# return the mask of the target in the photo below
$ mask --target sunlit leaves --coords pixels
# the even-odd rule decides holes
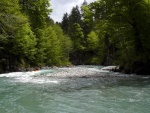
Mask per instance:
[[[83,43],[84,45],[84,34],[83,34],[81,26],[77,23],[74,23],[73,26],[73,32],[74,30],[72,37],[74,48],[74,50],[83,50],[84,48]]]
[[[87,48],[90,50],[96,50],[98,48],[99,40],[98,35],[93,31],[88,35],[87,42]]]

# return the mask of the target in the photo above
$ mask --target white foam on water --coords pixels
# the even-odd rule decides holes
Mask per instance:
[[[42,84],[49,83],[58,84],[60,82],[56,80],[46,80],[40,79],[38,80],[33,80],[30,82],[35,83]]]
[[[24,76],[29,76],[29,74],[24,72],[14,72],[10,73],[0,74],[0,77],[7,77],[12,78]]]
[[[108,69],[115,67],[113,66],[104,67],[99,68],[98,66],[98,68],[93,66],[93,67],[80,66],[76,66],[76,67],[63,68],[59,68],[56,70],[53,69],[49,70],[40,70],[36,71],[22,72],[17,72],[2,74],[0,74],[0,77],[5,77],[14,78],[16,81],[21,82],[28,83],[26,82],[35,83],[41,84],[48,83],[55,83],[55,84],[59,83],[59,82],[55,80],[50,80],[53,79],[49,77],[80,77],[84,76],[82,77],[88,76],[86,77],[90,76],[88,77],[95,76],[106,76],[103,74],[108,73],[111,71]],[[113,73],[113,75],[117,76],[121,76],[121,75],[117,73]]]
[[[43,78],[37,77],[36,78],[32,77],[27,77],[29,78],[19,78],[15,79],[18,80],[15,82],[29,83],[41,84],[45,84],[50,83],[57,84],[60,82],[57,80],[52,80],[47,78]]]
[[[38,70],[40,71],[35,71],[21,72],[14,72],[10,73],[0,74],[0,77],[7,77],[11,78],[24,77],[37,76],[47,74],[52,72],[52,70]]]
[[[105,66],[107,67],[103,67],[102,70],[107,70],[111,71],[112,69],[116,69],[118,67],[116,66]]]
[[[18,77],[22,79],[26,79],[23,81],[28,81],[29,78],[29,80],[33,78],[30,77],[46,76],[59,77],[71,77],[75,76],[79,77],[82,76],[80,77],[85,76],[93,76],[99,73],[105,73],[109,72],[109,70],[105,70],[99,69],[93,66],[93,67],[77,66],[76,67],[62,68],[58,68],[57,71],[53,70],[41,70],[37,71],[23,72],[16,72],[4,74],[0,74],[0,77],[4,77],[17,78],[18,80]]]
[[[4,77],[11,78],[15,79],[15,82],[30,83],[35,83],[39,84],[52,83],[57,84],[60,82],[56,80],[50,80],[50,78],[46,78],[46,76],[41,77],[40,75],[44,75],[45,72],[46,74],[50,72],[51,71],[45,70],[39,70],[41,71],[37,71],[25,72],[14,72],[10,73],[0,74],[0,77]]]
[[[14,72],[10,73],[0,74],[0,77],[7,77],[11,78],[24,77],[35,76],[40,75],[40,72],[42,71],[33,71],[29,72]]]
[[[111,72],[108,70],[106,70],[94,68],[89,68],[89,70],[95,72],[104,73]]]
[[[96,72],[100,72],[100,69],[92,68],[88,68],[88,70]]]

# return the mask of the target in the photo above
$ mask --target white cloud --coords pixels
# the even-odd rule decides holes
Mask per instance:
[[[68,12],[66,13],[70,13],[70,12],[73,7],[74,6],[78,5],[79,7],[83,2],[84,0],[51,0],[50,3],[51,3],[51,7],[53,10],[53,11],[50,16],[54,21],[62,22],[61,21],[64,14],[64,13]],[[86,0],[89,4],[90,3],[95,1],[97,0]]]

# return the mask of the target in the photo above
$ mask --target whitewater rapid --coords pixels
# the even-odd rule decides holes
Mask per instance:
[[[34,71],[24,72],[14,72],[10,73],[0,74],[0,113],[149,113],[150,109],[150,78],[145,78],[141,77],[137,78],[135,76],[118,73],[108,71],[106,67],[100,66],[75,66],[73,67],[60,68],[56,68],[45,70]]]
[[[0,77],[4,77],[11,78],[15,79],[16,82],[22,82],[27,83],[25,82],[36,83],[40,83],[38,84],[47,83],[53,83],[57,84],[61,81],[59,81],[54,78],[58,77],[57,78],[76,77],[93,77],[108,76],[110,72],[110,70],[106,70],[106,67],[100,66],[76,66],[74,67],[70,67],[58,68],[54,68],[46,70],[41,69],[41,70],[36,71],[22,72],[14,72],[10,73],[0,74]],[[117,73],[113,73],[113,77],[114,75],[117,76],[121,76],[121,75]],[[49,79],[50,78],[52,79]]]

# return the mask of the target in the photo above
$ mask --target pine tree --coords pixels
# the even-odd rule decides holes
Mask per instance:
[[[69,35],[72,39],[72,33],[74,32],[73,29],[73,24],[77,23],[81,26],[82,21],[81,20],[81,14],[78,6],[74,7],[73,7],[71,11],[71,14],[69,16]]]
[[[68,34],[69,26],[69,17],[67,13],[65,13],[62,20],[61,25],[62,28],[65,34]]]

